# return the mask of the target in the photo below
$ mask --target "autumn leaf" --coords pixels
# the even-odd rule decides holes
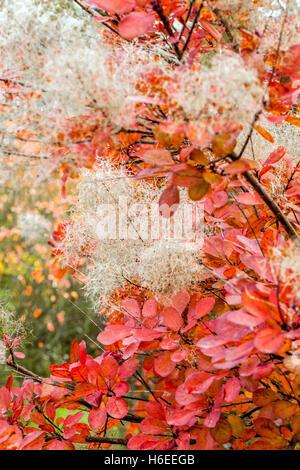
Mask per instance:
[[[153,30],[153,27],[155,19],[151,13],[141,12],[133,12],[123,18],[119,23],[118,27],[120,35],[124,38],[129,40],[144,35]]]
[[[233,152],[236,145],[236,140],[231,138],[233,137],[229,134],[225,134],[221,135],[215,135],[212,140],[212,150],[216,157],[218,158],[225,157],[225,156],[230,154]]]
[[[174,162],[169,151],[165,149],[154,149],[146,152],[145,154],[141,155],[141,158],[147,163],[152,165],[163,166],[173,165],[175,163]]]
[[[111,13],[115,13],[122,14],[126,13],[134,9],[135,5],[135,0],[85,0],[85,3],[89,4],[92,6],[96,6],[101,9],[107,11]]]
[[[210,429],[210,431],[211,435],[216,442],[220,444],[224,444],[230,441],[232,434],[232,428],[229,422],[225,418],[221,418],[218,422],[214,428]]]
[[[205,196],[208,191],[210,187],[210,184],[202,178],[201,178],[199,182],[196,185],[189,188],[188,193],[191,200],[196,201],[200,200],[201,199]]]
[[[272,135],[261,126],[259,125],[255,125],[254,128],[264,139],[271,143],[274,143],[274,139]]]
[[[179,191],[177,187],[177,186],[171,184],[164,190],[159,200],[159,207],[160,213],[163,217],[168,218],[172,216],[174,214],[178,207],[180,198]]]

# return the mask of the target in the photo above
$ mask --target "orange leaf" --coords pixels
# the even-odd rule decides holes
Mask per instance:
[[[263,388],[265,389],[259,389],[254,392],[253,393],[253,403],[257,406],[263,407],[264,406],[276,400],[278,397],[276,393],[270,389]]]
[[[261,126],[259,125],[255,125],[254,128],[263,138],[271,143],[274,143],[274,139],[272,135]]]
[[[259,436],[264,437],[271,438],[280,436],[280,431],[273,421],[269,419],[262,417],[261,417],[254,419],[253,422],[256,432]]]
[[[210,430],[211,435],[216,442],[220,444],[224,444],[230,441],[232,434],[232,428],[230,424],[226,419],[222,418],[221,418],[216,425],[215,428],[211,429]]]

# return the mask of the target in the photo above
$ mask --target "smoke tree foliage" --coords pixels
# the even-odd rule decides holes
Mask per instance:
[[[83,285],[106,325],[103,331],[97,332],[98,356],[88,355],[84,340],[73,339],[69,362],[49,366],[50,377],[40,377],[22,366],[22,340],[4,333],[8,367],[25,377],[21,387],[14,386],[12,374],[0,391],[0,449],[75,449],[78,443],[94,449],[117,445],[139,450],[296,449],[300,440],[300,259],[299,254],[300,192],[299,157],[300,31],[298,0],[84,0],[65,1],[5,0],[1,2],[0,82],[1,94],[1,169],[22,162],[37,173],[36,183],[53,173],[60,177],[63,198],[72,179],[78,188],[77,203],[51,237],[53,264],[59,277],[69,270]],[[141,214],[147,214],[154,203],[161,220],[173,220],[182,206],[202,211],[201,224],[193,226],[195,239],[146,239]],[[118,205],[121,195],[134,210],[126,212],[125,224],[132,237],[101,237],[105,223],[112,222],[98,209],[107,203],[111,209]],[[111,428],[119,428],[119,437],[111,437]],[[61,418],[60,409],[70,410],[67,416]]]

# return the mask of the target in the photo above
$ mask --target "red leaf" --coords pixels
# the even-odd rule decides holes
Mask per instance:
[[[79,350],[78,343],[77,339],[75,339],[72,344],[71,348],[70,357],[71,362],[76,362],[78,359],[78,354]]]
[[[142,315],[147,318],[150,317],[155,317],[157,314],[157,310],[158,306],[157,301],[153,298],[147,299],[144,303],[142,311]]]
[[[279,147],[273,151],[265,161],[264,164],[264,166],[273,164],[277,162],[284,156],[286,152],[286,148],[283,146],[281,146]]]
[[[165,413],[162,405],[159,403],[155,401],[149,401],[148,403],[147,401],[146,408],[147,412],[149,415],[157,420],[165,420]]]
[[[102,404],[99,408],[93,408],[90,412],[88,416],[88,422],[91,428],[96,430],[100,430],[104,425],[106,421],[107,413],[105,408]]]
[[[179,191],[177,187],[173,185],[169,185],[163,192],[159,200],[159,204],[160,214],[164,217],[168,218],[172,216],[174,214],[178,207],[180,198]]]
[[[127,383],[123,382],[119,382],[113,387],[113,391],[116,397],[119,398],[126,394],[130,389],[129,385]]]
[[[267,301],[260,298],[254,286],[250,284],[246,286],[242,295],[242,302],[245,309],[251,314],[261,319],[267,319],[272,316],[276,318],[277,314],[277,311],[271,303]]]
[[[214,299],[211,297],[201,298],[196,304],[195,309],[196,318],[198,319],[203,317],[209,313],[213,308],[215,304],[215,299]]]
[[[115,343],[120,340],[124,339],[126,337],[130,336],[131,332],[131,328],[124,325],[112,324],[113,325],[108,325],[103,332],[102,332],[97,336],[97,340],[101,343],[105,345],[110,345]]]
[[[153,14],[144,12],[133,12],[121,20],[119,24],[119,33],[123,38],[128,39],[132,39],[143,35],[149,32],[153,29],[155,18]]]
[[[284,344],[284,335],[278,330],[274,328],[268,327],[259,331],[256,335],[254,340],[254,344],[257,349],[261,352],[269,354],[276,353],[280,349],[281,349]]]
[[[156,419],[152,417],[146,417],[142,422],[140,426],[140,429],[143,433],[148,434],[162,434],[166,432],[168,428],[164,422],[158,419]]]
[[[132,376],[135,372],[139,365],[139,363],[138,359],[132,358],[131,358],[123,362],[123,363],[120,367],[118,374],[118,375],[121,380],[125,380]]]
[[[186,291],[180,291],[172,296],[172,299],[171,299],[173,307],[181,314],[185,309],[190,300],[190,294]]]
[[[198,420],[197,416],[194,416],[197,414],[197,410],[189,411],[191,410],[182,409],[176,410],[178,409],[171,409],[166,411],[167,417],[167,423],[171,426],[186,426],[184,425],[192,426]]]
[[[128,410],[128,404],[126,400],[122,398],[118,398],[110,397],[107,402],[106,409],[108,414],[114,418],[119,419],[121,419],[127,414]]]
[[[126,447],[130,450],[148,450],[155,449],[160,439],[160,437],[150,436],[142,434],[137,434],[130,439]]]
[[[34,431],[26,436],[23,440],[19,450],[39,450],[41,449],[44,442],[44,440],[41,436],[46,434],[42,431]]]
[[[180,330],[184,323],[180,313],[177,310],[172,307],[166,307],[162,312],[163,319],[166,326],[172,330],[176,331]]]
[[[242,204],[249,205],[263,204],[263,200],[255,193],[246,192],[238,195],[237,198],[238,202]]]
[[[162,377],[166,377],[167,376],[174,370],[175,366],[171,359],[169,351],[165,351],[159,355],[155,360],[154,365],[154,369],[156,373]]]
[[[205,372],[195,372],[191,374],[187,377],[187,378],[184,385],[184,388],[187,393],[193,393],[198,394],[206,392],[212,383],[216,380],[216,376]]]
[[[121,302],[121,307],[127,312],[134,317],[139,319],[140,317],[140,308],[138,302],[134,299],[130,298],[127,298]]]
[[[240,382],[236,377],[231,377],[226,383],[224,388],[225,394],[225,401],[229,402],[233,402],[238,396],[240,392],[241,387]]]

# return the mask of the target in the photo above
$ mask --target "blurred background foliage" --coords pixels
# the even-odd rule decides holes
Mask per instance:
[[[91,353],[96,353],[97,347],[93,342],[99,331],[93,322],[98,321],[94,315],[94,310],[85,297],[81,284],[68,273],[63,276],[51,255],[52,248],[48,243],[54,231],[69,209],[74,199],[69,196],[63,198],[61,194],[61,181],[56,177],[48,177],[35,184],[37,173],[21,166],[12,173],[8,167],[1,175],[0,196],[0,334],[6,333],[12,337],[22,335],[22,350],[27,356],[21,361],[23,366],[42,376],[49,376],[48,365],[68,361],[71,343],[75,338],[86,341]],[[0,367],[0,386],[12,372],[3,363]],[[14,186],[16,175],[22,184]],[[92,321],[87,317],[93,317]]]

